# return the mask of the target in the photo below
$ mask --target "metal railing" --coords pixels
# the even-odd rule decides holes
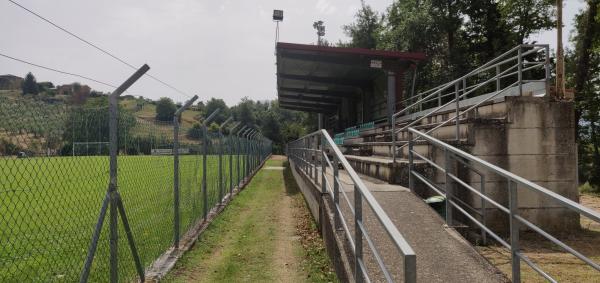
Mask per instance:
[[[413,128],[409,128],[409,188],[414,191],[416,181],[420,181],[434,191],[446,198],[446,222],[450,225],[454,223],[453,208],[481,229],[483,240],[488,235],[511,251],[512,282],[521,282],[521,261],[523,261],[540,275],[550,282],[558,282],[554,278],[537,265],[521,251],[519,244],[520,226],[525,226],[579,259],[596,270],[600,272],[600,265],[528,220],[524,214],[520,214],[518,204],[518,190],[526,190],[538,194],[570,210],[588,218],[600,224],[600,213],[581,205],[550,190],[461,150]],[[509,215],[509,239],[505,240],[491,229],[486,223],[486,214],[487,204]],[[504,206],[487,195],[485,189],[485,178],[492,174],[498,176],[506,180],[508,195],[508,207]],[[431,145],[443,151],[444,155],[444,164],[438,164],[433,160],[416,152],[413,148],[413,135],[427,142]],[[445,175],[445,181],[443,187],[416,171],[414,165],[415,158],[425,161]],[[480,176],[481,184],[479,190],[462,180],[454,167],[453,161],[461,163],[466,168],[473,171]],[[478,196],[481,200],[481,209],[477,210],[460,200],[457,195],[463,193],[455,190],[462,189]],[[468,210],[474,211],[479,218],[471,214]],[[484,169],[478,171],[475,167]]]
[[[400,104],[409,104],[404,108],[391,116],[391,138],[392,156],[395,165],[397,150],[407,146],[406,140],[398,147],[397,134],[402,132],[406,133],[409,127],[413,127],[425,119],[432,116],[451,109],[454,115],[426,132],[430,133],[454,121],[456,140],[460,138],[460,117],[481,105],[516,87],[520,97],[523,93],[523,84],[530,82],[544,82],[547,94],[550,86],[550,64],[549,44],[523,44],[515,47],[465,75],[452,81],[403,100]],[[431,109],[404,125],[400,129],[396,129],[397,120],[404,115],[424,111],[424,109]],[[466,99],[483,95],[488,95],[469,106],[461,107],[460,102]],[[536,74],[540,69],[544,71]],[[541,76],[544,78],[534,79]]]
[[[287,149],[288,156],[297,169],[318,185],[320,184],[322,194],[329,194],[334,208],[334,225],[336,230],[343,230],[352,248],[354,259],[354,278],[356,282],[371,281],[364,259],[363,241],[367,242],[367,246],[375,260],[380,272],[384,275],[386,281],[393,282],[393,277],[369,233],[375,233],[372,231],[368,231],[364,222],[363,211],[363,201],[370,207],[379,223],[383,226],[385,232],[403,259],[403,282],[416,282],[416,258],[415,253],[358,175],[351,166],[330,136],[324,129],[305,136],[288,144]],[[352,183],[350,187],[346,184],[346,190],[340,179],[340,171],[345,171]],[[340,199],[345,200],[349,209],[343,209],[340,203]],[[349,196],[346,191],[353,188],[353,194]],[[349,225],[347,219],[352,219],[354,225]],[[330,160],[328,153],[332,156]]]

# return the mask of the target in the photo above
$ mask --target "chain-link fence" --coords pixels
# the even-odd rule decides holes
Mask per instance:
[[[136,280],[162,254],[177,244],[179,237],[206,219],[208,212],[218,206],[235,191],[240,189],[271,152],[271,141],[257,138],[256,132],[246,127],[224,129],[225,133],[208,131],[205,127],[192,126],[189,122],[159,122],[152,118],[137,117],[134,113],[108,102],[107,97],[97,97],[81,105],[22,97],[17,98],[2,97],[0,103],[0,282],[63,282],[84,281],[99,282]]]

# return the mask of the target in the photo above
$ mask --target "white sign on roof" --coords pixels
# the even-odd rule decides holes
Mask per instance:
[[[382,61],[380,60],[371,60],[370,63],[370,67],[372,68],[376,68],[381,69],[382,67]]]

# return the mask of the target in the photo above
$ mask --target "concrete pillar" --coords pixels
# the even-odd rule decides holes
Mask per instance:
[[[404,70],[400,70],[395,73],[395,83],[396,85],[395,90],[395,94],[396,98],[395,99],[396,103],[395,108],[395,112],[399,111],[405,106],[400,102],[405,99],[404,90],[405,73]]]
[[[525,97],[507,97],[505,104],[506,122],[501,124],[477,123],[470,126],[469,135],[474,144],[468,149],[471,153],[550,190],[574,201],[579,202],[577,183],[577,146],[574,137],[574,106],[572,102],[554,101],[547,98]],[[580,228],[579,215],[551,200],[522,186],[518,186],[518,214],[549,232],[567,232]],[[490,173],[485,180],[486,194],[506,206],[508,202],[507,185],[506,179]],[[505,214],[487,205],[488,217],[488,224],[502,231],[508,227]],[[475,188],[480,187],[479,176],[471,172],[467,177]],[[475,207],[479,207],[479,197],[470,195],[467,200]]]
[[[318,130],[321,130],[323,127],[323,115],[322,113],[318,113]]]
[[[387,71],[387,117],[389,122],[391,123],[391,118],[393,114],[394,114],[396,110],[395,108],[397,95],[396,94],[396,73],[392,71]]]

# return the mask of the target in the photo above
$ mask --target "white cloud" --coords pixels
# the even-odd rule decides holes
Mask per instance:
[[[336,12],[337,8],[327,0],[318,0],[315,7],[320,14],[329,15],[330,15]]]

